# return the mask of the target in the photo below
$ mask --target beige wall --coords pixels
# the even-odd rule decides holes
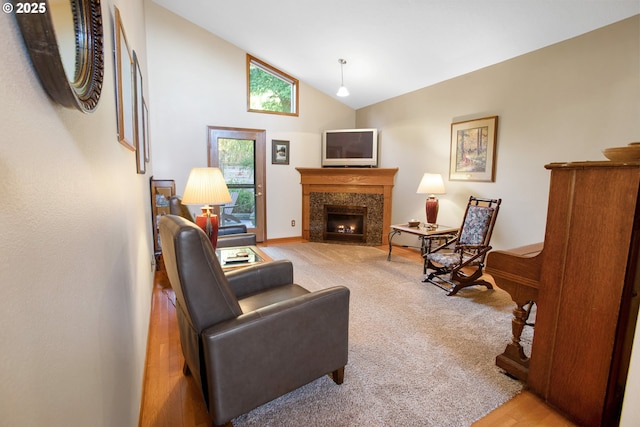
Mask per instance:
[[[424,195],[414,194],[423,172],[441,173],[445,179],[446,195],[440,196],[441,206],[439,222],[454,225],[460,222],[465,201],[470,194],[489,197],[501,197],[503,201],[493,240],[494,247],[508,248],[543,240],[546,219],[549,173],[543,165],[555,161],[604,160],[601,149],[640,140],[640,86],[639,27],[640,16],[502,63],[356,111],[358,127],[378,127],[381,131],[381,166],[399,167],[394,194],[393,217],[396,223],[424,216]],[[499,123],[495,183],[448,181],[451,123],[490,115],[499,115]]]
[[[135,154],[117,143],[112,52],[113,1],[103,1],[106,64],[103,93],[97,110],[91,115],[57,106],[47,97],[34,73],[13,16],[5,13],[0,14],[0,84],[2,91],[0,102],[0,180],[2,184],[0,210],[0,283],[3,307],[0,311],[0,426],[137,426],[146,348],[152,278],[148,175],[136,175]],[[130,44],[139,53],[146,73],[143,5],[138,1],[119,2]]]
[[[441,196],[440,223],[455,225],[460,223],[465,201],[470,194],[502,198],[503,202],[492,241],[495,248],[509,248],[543,240],[550,174],[543,166],[551,162],[590,160],[605,160],[600,151],[606,147],[621,146],[640,139],[640,15],[619,23],[473,73],[365,108],[357,111],[357,127],[378,127],[381,131],[382,166],[399,168],[394,190],[393,221],[397,223],[424,216],[424,196],[414,194],[423,172],[441,173],[445,178],[446,195]],[[496,178],[494,183],[448,182],[450,123],[490,115],[499,115]],[[640,425],[640,411],[636,410],[640,399],[640,350],[636,340],[629,390],[626,395],[623,426]]]
[[[320,133],[323,129],[338,128],[353,128],[356,111],[300,82],[299,117],[292,117],[246,112],[246,52],[220,39],[151,2],[147,2],[147,31],[149,51],[151,101],[155,106],[152,114],[151,133],[153,140],[153,153],[156,177],[160,179],[175,179],[178,194],[182,194],[191,167],[207,165],[207,126],[265,129],[267,138],[266,169],[267,238],[271,239],[301,235],[301,198],[300,177],[295,167],[320,167]],[[272,139],[290,140],[290,165],[271,165],[271,143]],[[296,221],[295,228],[290,225],[292,219]]]

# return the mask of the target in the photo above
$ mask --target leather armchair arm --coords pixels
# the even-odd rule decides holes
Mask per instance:
[[[217,242],[217,247],[220,248],[224,247],[241,246],[256,246],[256,235],[253,233],[241,233],[239,234],[235,234],[219,235]]]
[[[209,382],[209,412],[216,415],[214,421],[221,424],[257,406],[346,365],[348,356],[349,289],[344,287],[333,287],[267,306],[213,326],[203,331],[202,337],[208,377],[216,380]]]
[[[239,299],[246,296],[278,286],[285,285],[293,283],[293,266],[291,262],[286,260],[277,260],[236,270],[226,273],[226,277],[232,290]]]

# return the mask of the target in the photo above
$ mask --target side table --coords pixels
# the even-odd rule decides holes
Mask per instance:
[[[432,240],[445,240],[451,238],[457,234],[460,228],[456,227],[452,227],[438,224],[427,224],[421,223],[416,227],[410,227],[407,223],[403,224],[391,225],[391,231],[389,234],[389,250],[387,260],[390,261],[392,250],[392,241],[395,236],[404,233],[418,236],[420,240],[420,246],[415,248],[419,248],[422,256],[431,252],[432,244]],[[426,261],[423,267],[423,274],[426,274]]]

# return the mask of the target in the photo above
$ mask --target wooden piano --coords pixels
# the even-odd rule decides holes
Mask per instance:
[[[527,382],[528,388],[549,404],[581,426],[612,426],[618,424],[638,314],[640,282],[638,264],[640,253],[640,162],[620,163],[604,161],[599,162],[554,163],[544,166],[552,172],[544,242],[508,251],[495,251],[488,254],[486,271],[493,276],[497,285],[508,292],[516,304],[512,324],[513,338],[503,353],[496,358],[496,364],[512,375]],[[520,344],[520,336],[527,315],[525,307],[529,301],[535,301],[537,311],[531,354],[528,358]]]

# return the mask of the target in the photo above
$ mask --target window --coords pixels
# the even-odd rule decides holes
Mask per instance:
[[[257,112],[298,116],[298,80],[280,71],[258,59],[248,54],[247,55],[247,85],[248,111]]]

